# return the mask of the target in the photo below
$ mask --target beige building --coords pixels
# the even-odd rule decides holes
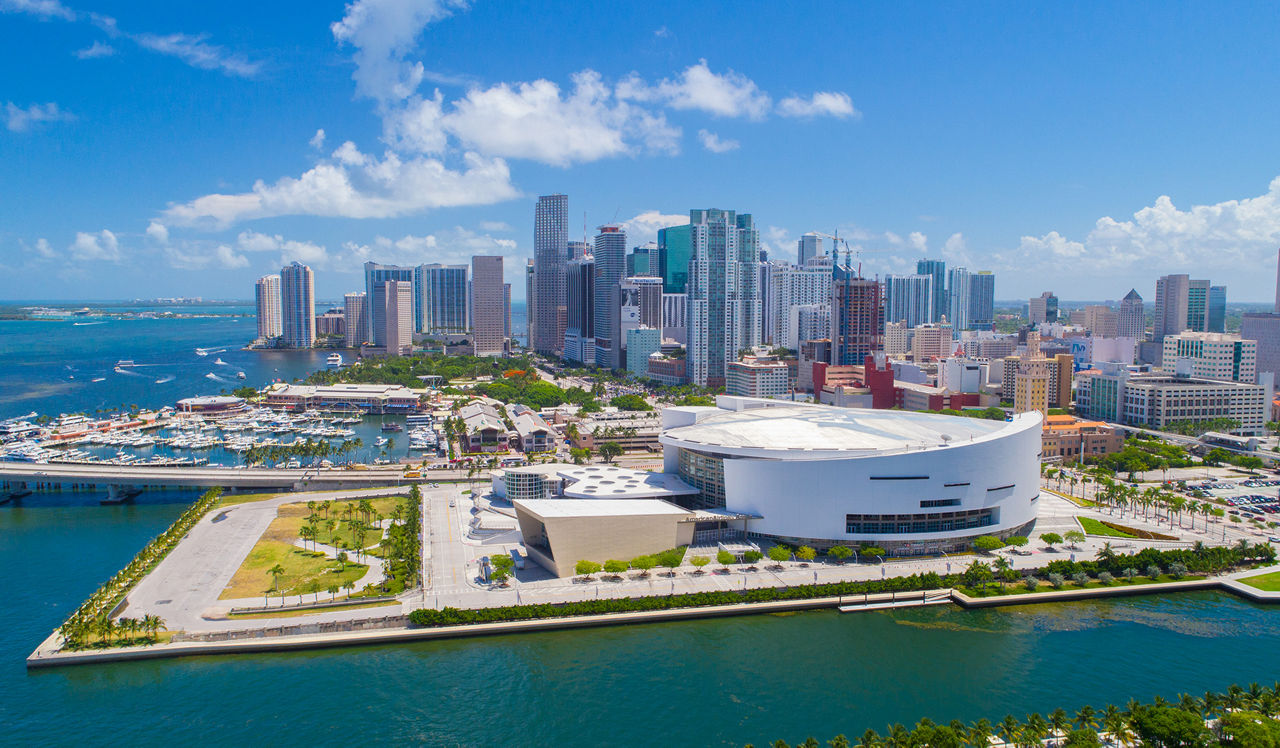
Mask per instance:
[[[1038,411],[1046,414],[1049,406],[1049,368],[1045,360],[1041,359],[1020,364],[1014,374],[1013,405],[1015,413]]]
[[[913,360],[918,363],[936,358],[946,358],[951,356],[954,350],[954,345],[952,335],[952,326],[947,322],[933,323],[918,326],[912,329],[911,351]]]
[[[1001,361],[1001,392],[1004,399],[1016,401],[1016,385],[1018,372],[1028,365],[1037,365],[1043,368],[1047,378],[1047,407],[1066,408],[1070,406],[1072,398],[1073,357],[1069,354],[1059,354],[1051,358],[1043,358],[1039,354],[1038,338],[1034,346],[1035,356],[1008,356]]]
[[[385,288],[384,333],[386,355],[393,356],[407,355],[411,352],[414,323],[413,316],[413,284],[406,281],[387,281],[383,283]]]
[[[695,525],[695,513],[658,499],[542,499],[513,501],[513,505],[528,557],[559,577],[573,576],[578,560],[588,560],[602,563],[611,559],[627,561],[637,556],[655,553],[692,543]]]
[[[884,349],[887,356],[891,358],[900,358],[910,352],[910,331],[905,322],[887,322],[885,326]]]
[[[1089,305],[1084,310],[1083,326],[1090,331],[1095,338],[1114,338],[1118,336],[1119,320],[1119,315],[1109,307],[1104,305]]]
[[[472,263],[471,312],[474,355],[481,357],[506,355],[505,285],[503,279],[503,256],[473,256]]]
[[[1209,379],[1215,379],[1249,383],[1255,383],[1258,342],[1254,340],[1246,340],[1237,335],[1219,333],[1187,331],[1164,337],[1161,368],[1167,373]]]

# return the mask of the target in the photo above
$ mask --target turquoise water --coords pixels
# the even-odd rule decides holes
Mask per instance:
[[[969,612],[948,608],[850,615],[816,612],[277,655],[187,659],[26,673],[22,659],[79,601],[181,512],[180,497],[149,494],[136,506],[100,507],[75,494],[52,494],[27,507],[0,507],[0,540],[10,572],[0,576],[0,599],[7,631],[0,643],[0,744],[302,744],[559,745],[734,745],[882,729],[891,721],[974,719],[1040,711],[1223,688],[1232,682],[1271,681],[1280,670],[1280,613],[1215,593]]]

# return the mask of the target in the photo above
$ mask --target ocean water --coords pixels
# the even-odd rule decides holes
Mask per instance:
[[[811,734],[824,740],[840,732],[853,736],[897,722],[973,720],[1114,703],[1272,680],[1280,669],[1278,613],[1216,592],[968,612],[948,607],[847,615],[825,612],[757,616],[274,655],[211,657],[25,672],[23,659],[87,594],[177,516],[188,496],[148,495],[135,506],[101,507],[75,494],[44,494],[20,507],[0,506],[0,538],[12,573],[0,575],[0,605],[8,628],[0,644],[0,745],[269,745],[416,744],[450,746],[761,745],[781,737],[794,743]],[[30,571],[13,574],[15,558]]]

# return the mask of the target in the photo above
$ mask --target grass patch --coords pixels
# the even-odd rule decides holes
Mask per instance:
[[[1089,517],[1077,516],[1076,518],[1080,523],[1083,529],[1086,534],[1110,537],[1129,538],[1134,538],[1138,536],[1126,531],[1111,527],[1098,520]]]
[[[398,605],[398,601],[384,601],[372,603],[360,602],[358,598],[348,598],[353,601],[349,604],[330,605],[323,608],[318,608],[294,610],[284,610],[277,612],[268,612],[237,614],[231,614],[226,617],[230,620],[255,619],[288,618],[307,616],[333,611],[342,611]]]
[[[333,503],[326,519],[324,512],[317,508],[320,518],[316,524],[318,529],[316,540],[323,544],[352,551],[358,546],[352,530],[351,520],[360,519],[360,515],[355,511],[359,501],[342,501]],[[300,538],[299,531],[310,513],[305,503],[281,505],[277,521],[285,518],[293,529],[293,538]],[[393,496],[368,500],[376,513],[388,518],[402,500]],[[382,551],[378,546],[382,537],[382,531],[376,528],[370,528],[365,535],[365,553],[381,557]],[[334,528],[330,530],[328,522],[334,522]],[[345,510],[352,509],[350,514]]]
[[[279,579],[279,590],[285,594],[300,594],[326,590],[331,584],[341,588],[348,582],[354,583],[364,576],[368,566],[348,562],[341,571],[338,562],[296,547],[290,543],[270,538],[275,522],[250,552],[218,599],[254,598],[268,594],[277,594],[273,578],[269,571],[278,564],[285,570]]]
[[[1087,508],[1098,506],[1098,502],[1091,500],[1062,493],[1056,490],[1046,488],[1042,490],[1069,501],[1078,506]]]
[[[1280,571],[1274,571],[1269,573],[1240,579],[1239,581],[1247,585],[1263,591],[1280,591]]]
[[[1111,584],[1104,584],[1093,578],[1082,587],[1070,581],[1066,582],[1061,589],[1056,589],[1046,580],[1039,580],[1035,593],[1087,589],[1096,589],[1140,586],[1161,583],[1193,581],[1206,579],[1203,575],[1185,575],[1179,579],[1166,574],[1154,578],[1138,575],[1132,580],[1118,576]],[[1033,594],[1022,581],[1014,583],[1008,583],[1002,591],[994,582],[983,590],[964,587],[957,588],[963,593],[971,597],[991,597]]]

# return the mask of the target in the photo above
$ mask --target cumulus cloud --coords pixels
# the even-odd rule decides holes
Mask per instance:
[[[195,248],[185,245],[181,247],[165,247],[164,255],[170,266],[176,269],[187,270],[206,270],[210,269],[233,270],[243,269],[249,266],[249,259],[242,254],[238,254],[230,246],[220,244],[208,249]]]
[[[42,20],[56,20],[73,21],[76,17],[75,12],[65,6],[58,0],[0,0],[0,12],[9,13],[24,13],[38,18]]]
[[[349,141],[336,151],[332,159],[324,161],[297,177],[284,177],[271,184],[259,180],[248,193],[210,194],[185,203],[170,206],[164,213],[170,221],[182,225],[204,225],[222,228],[242,220],[285,215],[316,215],[382,219],[434,208],[490,204],[518,196],[511,183],[509,169],[502,159],[486,158],[470,152],[463,155],[463,170],[450,169],[437,159],[419,157],[405,160],[388,150],[381,159],[363,154]]]
[[[833,116],[839,118],[861,118],[861,113],[853,105],[851,98],[843,92],[817,92],[808,98],[793,96],[782,99],[779,103],[777,109],[780,116],[796,118],[811,118],[819,116]]]
[[[482,231],[491,232],[509,232],[513,231],[513,227],[508,223],[501,221],[482,221],[478,224]]]
[[[164,224],[153,220],[149,224],[145,232],[147,236],[159,243],[166,244],[169,242],[169,233],[167,228]]]
[[[50,259],[56,256],[55,252],[52,248],[48,240],[44,238],[40,238],[36,241],[33,252],[41,259]]]
[[[326,134],[324,129],[318,129],[313,136],[308,142],[311,147],[318,150],[322,149],[324,145]]]
[[[104,229],[97,233],[78,232],[73,243],[68,248],[72,257],[77,260],[118,262],[121,258],[120,246],[117,237],[110,230]]]
[[[745,116],[758,121],[766,116],[772,104],[771,98],[746,76],[731,70],[719,75],[710,69],[705,59],[701,59],[698,63],[689,67],[674,79],[665,79],[654,85],[647,84],[634,73],[618,86],[618,98],[661,102],[677,110],[698,110],[718,116],[733,117]]]
[[[130,38],[145,49],[176,58],[195,68],[216,71],[232,76],[250,78],[257,74],[261,68],[261,63],[250,60],[241,54],[230,52],[221,46],[209,43],[207,34],[194,35],[181,33],[159,34],[132,34]]]
[[[473,255],[504,255],[504,274],[509,282],[522,283],[526,255],[513,240],[473,231],[460,226],[448,230],[422,236],[406,235],[398,239],[378,236],[370,243],[349,242],[343,245],[344,254],[335,261],[335,266],[356,268],[368,261],[391,264],[410,265],[433,263],[469,265]]]
[[[350,44],[355,50],[353,57],[356,67],[352,77],[356,84],[357,94],[383,102],[408,98],[423,81],[425,71],[421,62],[408,62],[404,58],[415,49],[417,38],[427,25],[446,17],[466,4],[460,0],[356,0],[346,6],[343,18],[329,26],[334,37],[340,44]]]
[[[81,60],[92,59],[111,56],[116,54],[116,49],[109,45],[99,41],[95,41],[89,47],[75,51],[74,56]]]
[[[913,249],[922,254],[927,252],[927,236],[919,231],[909,233],[907,239],[908,243]]]
[[[714,153],[723,153],[738,149],[740,145],[739,141],[730,139],[722,139],[716,134],[702,128],[698,133],[698,137],[705,149]]]
[[[8,102],[5,107],[4,115],[7,129],[12,132],[27,132],[37,125],[50,122],[71,121],[75,119],[74,115],[59,108],[57,104],[52,102],[44,104],[32,104],[24,108]]]
[[[627,234],[629,243],[637,245],[656,240],[658,229],[688,224],[690,217],[686,214],[664,214],[656,210],[647,210],[621,223]]]

